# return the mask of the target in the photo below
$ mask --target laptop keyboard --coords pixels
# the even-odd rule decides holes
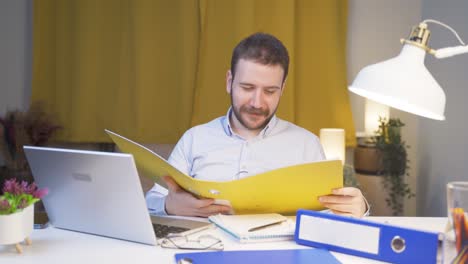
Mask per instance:
[[[166,225],[156,224],[153,223],[153,226],[157,239],[165,237],[170,233],[180,233],[188,230],[190,229],[186,228],[171,226]]]

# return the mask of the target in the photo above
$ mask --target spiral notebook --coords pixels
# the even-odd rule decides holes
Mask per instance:
[[[295,223],[293,219],[277,214],[264,214],[242,215],[225,215],[217,214],[219,215],[210,216],[209,220],[223,230],[243,243],[278,241],[283,240],[290,240],[294,239]]]

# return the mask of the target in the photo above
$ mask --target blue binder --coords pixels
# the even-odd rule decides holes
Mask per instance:
[[[302,264],[316,263],[327,264],[338,264],[340,263],[329,251],[318,249],[290,249],[286,250],[257,250],[235,251],[224,251],[202,252],[175,254],[176,263],[211,264],[209,263],[236,264],[257,264],[261,263],[276,264],[283,264],[287,263]],[[180,260],[185,260],[185,262]]]
[[[377,223],[366,220],[305,210],[300,210],[297,212],[295,236],[295,241],[299,244],[321,248],[329,250],[392,263],[436,263],[437,259],[437,252],[439,240],[439,234],[430,232],[393,226],[388,224]]]

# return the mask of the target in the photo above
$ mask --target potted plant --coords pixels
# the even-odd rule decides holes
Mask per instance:
[[[28,246],[32,243],[29,237],[33,229],[34,221],[34,208],[33,204],[38,201],[47,194],[48,190],[46,189],[40,189],[33,183],[30,184],[25,181],[19,182],[15,179],[11,179],[4,182],[3,194],[0,198],[0,245],[15,244],[18,253],[22,253],[20,242],[24,240]]]
[[[384,189],[388,190],[388,197],[385,199],[387,204],[392,210],[394,215],[401,215],[403,211],[403,203],[405,198],[410,198],[414,196],[414,194],[407,183],[405,181],[405,176],[409,176],[408,170],[409,168],[408,164],[409,162],[406,149],[409,147],[406,144],[401,138],[401,129],[405,124],[398,119],[391,118],[387,119],[379,118],[379,128],[373,139],[376,148],[380,153],[380,161],[378,174],[384,176],[383,181]]]
[[[347,187],[355,187],[359,188],[360,187],[356,177],[355,174],[355,169],[352,165],[348,164],[344,164],[343,169],[343,179],[344,177],[343,185]]]

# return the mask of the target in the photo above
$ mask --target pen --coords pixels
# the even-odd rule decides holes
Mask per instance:
[[[286,221],[287,221],[287,219],[283,219],[281,220],[280,220],[276,222],[270,223],[268,224],[255,227],[249,229],[248,232],[251,232],[263,229],[271,226],[280,224]]]

